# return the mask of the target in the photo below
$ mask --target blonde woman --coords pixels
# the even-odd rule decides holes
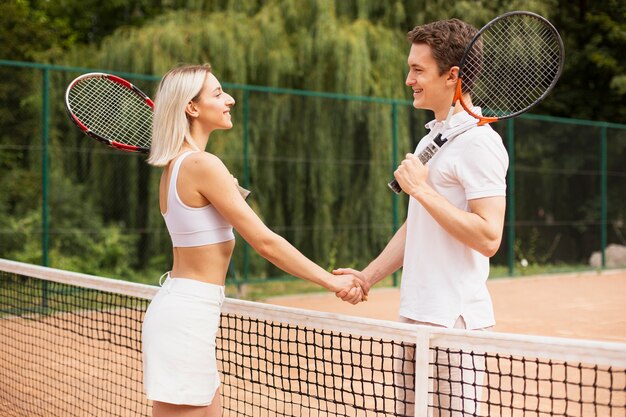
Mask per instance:
[[[215,344],[224,294],[224,281],[235,243],[232,227],[260,254],[285,272],[316,283],[334,292],[347,291],[355,303],[362,299],[361,281],[352,275],[334,276],[308,259],[284,239],[271,231],[245,202],[232,176],[219,157],[204,151],[212,131],[230,129],[233,125],[230,112],[235,103],[234,99],[223,91],[209,65],[179,67],[171,70],[161,80],[156,96],[151,151],[148,164],[164,167],[160,183],[160,208],[173,242],[173,266],[161,288],[148,308],[143,325],[144,384],[148,398],[153,400],[153,417],[210,417],[221,416],[220,381],[216,366]]]

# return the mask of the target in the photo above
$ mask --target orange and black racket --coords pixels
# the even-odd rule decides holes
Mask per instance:
[[[459,74],[454,97],[442,130],[417,157],[423,164],[427,163],[444,144],[470,128],[518,116],[532,108],[544,99],[554,87],[562,72],[564,61],[564,46],[559,34],[552,24],[541,16],[531,12],[521,11],[513,11],[502,15],[494,19],[481,28],[466,48],[459,66]],[[446,131],[457,102],[472,116],[476,119],[476,123],[448,135]],[[395,179],[387,185],[398,194],[402,190]],[[471,105],[463,99],[469,95]],[[476,107],[480,108],[480,112],[475,111]]]

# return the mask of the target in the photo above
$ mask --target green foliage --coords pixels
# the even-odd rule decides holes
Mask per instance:
[[[88,189],[71,183],[66,179],[54,175],[60,171],[53,171],[51,183],[55,186],[50,195],[50,207],[49,211],[51,228],[49,237],[50,247],[49,251],[50,266],[87,273],[121,277],[128,276],[132,271],[135,249],[136,237],[126,233],[120,225],[108,224],[103,223],[101,214],[87,197],[89,193]],[[16,211],[19,215],[3,216],[0,222],[0,229],[5,237],[0,242],[0,251],[3,257],[36,264],[41,262],[42,216],[42,209],[38,205],[34,207],[19,207]],[[33,183],[31,191],[35,194],[41,193],[39,185]],[[20,181],[20,187],[29,188],[26,181]]]
[[[379,192],[389,174],[390,144],[386,139],[391,129],[390,107],[286,95],[250,94],[250,107],[253,111],[250,123],[251,170],[253,198],[266,222],[317,262],[325,263],[334,245],[342,245],[341,263],[352,263],[366,255],[372,256],[385,242],[392,228],[369,230],[364,226],[376,219],[390,218],[391,194]],[[238,12],[215,13],[176,11],[167,13],[141,28],[120,30],[104,41],[98,59],[99,67],[121,68],[138,73],[161,73],[180,62],[211,62],[219,78],[240,83],[281,86],[311,90],[336,91],[358,95],[403,95],[402,82],[406,43],[398,43],[393,31],[365,20],[339,21],[332,9],[312,6],[296,14],[296,3],[270,4],[251,16]],[[232,139],[238,131],[211,138],[210,150],[222,156],[241,154],[241,143]],[[272,276],[280,273],[262,260],[253,260],[256,274]],[[240,164],[228,165],[240,177]],[[150,219],[160,217],[155,209],[150,208]],[[236,122],[241,123],[241,113],[236,112]],[[275,158],[285,162],[267,163]],[[311,157],[316,163],[306,162]]]
[[[104,275],[114,277],[127,277],[132,275],[132,249],[136,240],[133,236],[125,235],[120,227],[104,225],[100,222],[90,225],[98,229],[86,230],[81,228],[65,229],[59,227],[64,222],[57,222],[51,234],[51,243],[49,251],[50,266],[58,268],[99,275]],[[24,262],[37,264],[41,263],[41,210],[33,210],[18,217],[8,218],[1,221],[0,226],[5,237],[0,245],[0,252],[4,257]]]
[[[564,38],[567,54],[565,71],[556,91],[534,112],[625,123],[626,74],[621,63],[626,40],[624,1],[572,2],[557,0],[470,1],[416,0],[263,0],[112,0],[10,0],[0,3],[0,59],[40,61],[157,75],[180,63],[211,62],[221,82],[249,84],[402,99],[411,97],[404,83],[407,47],[405,33],[418,23],[457,16],[479,27],[503,11],[529,9],[552,19]],[[267,224],[323,266],[361,266],[381,250],[391,235],[391,196],[384,185],[391,172],[391,110],[390,105],[251,92],[249,96],[250,203]],[[62,90],[76,74],[52,73],[50,140],[50,180],[51,261],[54,266],[107,275],[139,277],[150,282],[171,263],[170,242],[157,206],[159,171],[147,167],[141,157],[113,152],[83,137],[70,126],[63,113]],[[518,232],[518,254],[547,262],[547,253],[558,259],[584,259],[598,238],[586,239],[598,220],[599,181],[595,174],[579,175],[570,173],[598,171],[597,130],[526,121],[516,124],[518,141],[517,212],[523,223]],[[41,249],[41,160],[39,146],[41,107],[41,74],[37,71],[0,68],[0,211],[0,256],[39,262]],[[212,136],[208,150],[221,156],[233,173],[243,180],[243,92],[231,89],[239,104],[234,111],[235,129]],[[609,178],[609,214],[617,240],[623,233],[625,212],[620,184],[626,140],[610,137],[609,171],[617,173]],[[412,149],[430,115],[399,107],[399,156]],[[252,276],[273,276],[281,274],[260,257],[251,257]],[[235,256],[237,276],[242,276],[243,245],[239,242]],[[152,95],[156,84],[138,81],[140,88]],[[558,222],[579,222],[565,232]]]
[[[526,266],[520,265],[525,268],[529,265],[544,265],[551,262],[549,261],[553,258],[554,252],[560,241],[562,235],[556,235],[552,242],[546,242],[541,236],[537,227],[530,228],[529,236],[525,238],[523,243],[520,239],[516,239],[515,248],[516,260],[526,262]]]
[[[31,1],[25,0],[8,0],[0,3],[0,40],[0,55],[2,59],[25,60],[37,60],[40,53],[50,48],[56,47],[61,40],[59,34],[63,29],[49,19],[46,13],[34,7]]]
[[[566,66],[560,82],[561,88],[557,89],[544,108],[552,109],[554,114],[570,117],[626,123],[626,108],[623,104],[626,100],[625,78],[626,74],[623,63],[623,58],[626,47],[626,3],[621,0],[610,0],[599,2],[574,2],[560,0],[558,7],[559,13],[554,16],[555,25],[560,29],[566,48]]]

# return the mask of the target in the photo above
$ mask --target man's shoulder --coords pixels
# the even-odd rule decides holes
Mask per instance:
[[[486,124],[481,126],[476,126],[470,129],[459,136],[464,136],[474,138],[487,137],[496,138],[502,141],[501,137],[498,132],[494,130],[490,124]]]
[[[502,151],[506,152],[505,146],[499,133],[493,129],[489,124],[472,128],[460,135],[457,139],[462,139],[458,141],[460,145],[467,146],[469,147],[498,149]]]
[[[455,165],[470,166],[478,169],[485,168],[489,166],[498,166],[507,167],[509,162],[508,153],[500,136],[490,125],[485,125],[473,128],[456,138]]]

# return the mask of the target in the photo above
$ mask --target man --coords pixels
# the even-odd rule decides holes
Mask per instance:
[[[365,281],[365,292],[382,279],[403,266],[399,321],[441,327],[471,329],[487,329],[495,324],[492,303],[486,284],[489,272],[489,258],[495,254],[501,243],[505,211],[506,172],[509,158],[499,136],[489,125],[470,129],[451,140],[424,166],[414,154],[408,154],[394,174],[403,191],[410,196],[407,219],[380,254],[361,272],[349,268],[335,270],[335,274],[354,273]],[[405,84],[413,89],[413,107],[432,110],[436,117],[425,126],[431,131],[418,143],[415,155],[424,149],[443,128],[453,97],[463,52],[477,30],[457,18],[416,26],[408,35],[411,47],[408,59],[409,70]],[[436,409],[435,416],[474,414],[479,393],[469,382],[480,385],[477,375],[466,372],[461,376],[460,354],[436,359],[433,403]],[[413,372],[404,365],[398,371],[404,378],[396,384],[401,391],[399,415],[413,415]],[[451,131],[476,121],[457,104],[448,127]],[[341,292],[336,295],[348,301],[354,300],[359,289]],[[480,368],[480,364],[473,363],[472,368]],[[467,93],[466,102],[472,100]],[[461,391],[465,400],[460,400]]]

